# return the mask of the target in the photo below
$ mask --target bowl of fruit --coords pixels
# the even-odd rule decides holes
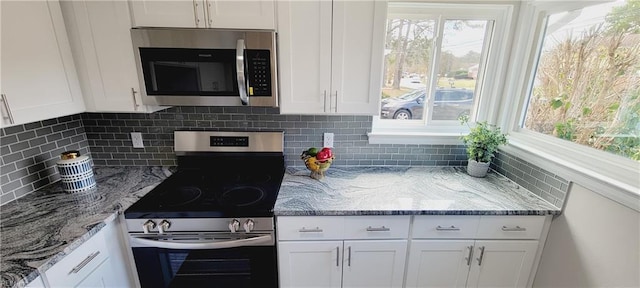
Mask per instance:
[[[304,151],[303,151],[300,157],[304,161],[305,165],[311,172],[310,177],[317,179],[322,179],[325,175],[325,173],[329,168],[332,162],[335,158],[331,148],[325,147],[319,150],[318,148],[312,147]]]

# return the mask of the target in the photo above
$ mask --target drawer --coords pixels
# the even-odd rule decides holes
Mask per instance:
[[[73,251],[45,272],[46,277],[51,287],[63,287],[75,286],[90,274],[103,262],[108,259],[108,249],[102,231],[93,236],[87,241]]]
[[[481,239],[537,239],[540,237],[544,224],[545,216],[481,216],[476,238]]]
[[[414,218],[412,237],[417,238],[453,239],[471,239],[475,237],[478,226],[480,220],[480,216],[457,216],[419,215]]]
[[[277,217],[276,222],[278,240],[342,240],[344,233],[343,234],[344,217],[340,216],[285,216],[281,217]]]
[[[344,239],[407,239],[409,234],[410,216],[344,216]]]

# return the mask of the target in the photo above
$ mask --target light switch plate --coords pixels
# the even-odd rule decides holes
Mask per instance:
[[[142,138],[142,134],[139,132],[131,132],[131,138],[133,145],[134,148],[144,148],[143,140]]]
[[[324,133],[324,138],[323,147],[327,147],[332,148],[334,147],[334,133]]]

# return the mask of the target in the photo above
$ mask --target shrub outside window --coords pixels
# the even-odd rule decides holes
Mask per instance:
[[[529,93],[528,104],[520,123],[523,128],[619,155],[640,162],[640,0],[630,0],[593,6],[574,11],[550,15],[547,19],[546,28],[535,74]]]

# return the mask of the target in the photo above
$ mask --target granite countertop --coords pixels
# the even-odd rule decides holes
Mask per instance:
[[[0,210],[0,257],[1,287],[19,287],[24,286],[83,243],[107,224],[117,218],[118,212],[123,211],[172,173],[168,168],[156,167],[94,167],[94,173],[97,183],[97,190],[71,194],[64,192],[60,184],[56,183],[2,206]]]
[[[327,172],[326,178],[316,180],[309,177],[310,172],[305,168],[288,168],[282,184],[274,210],[275,216],[330,215],[558,215],[562,211],[553,205],[503,176],[492,171],[486,178],[475,178],[468,175],[463,167],[331,167]]]
[[[285,176],[274,209],[275,215],[400,215],[423,214],[446,215],[557,215],[561,210],[499,174],[491,173],[485,178],[474,178],[467,175],[463,168],[455,167],[331,167],[324,179],[316,180],[309,177],[309,171],[304,168],[289,167]],[[172,173],[170,169],[159,167],[94,167],[97,184],[97,190],[71,194],[64,192],[59,184],[49,186],[2,206],[0,210],[0,271],[2,275],[1,287],[22,287],[47,270],[117,217],[118,213],[125,210]]]

